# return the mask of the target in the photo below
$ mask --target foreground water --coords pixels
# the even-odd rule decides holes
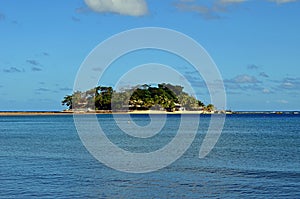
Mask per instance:
[[[210,154],[203,159],[198,158],[199,149],[206,132],[211,116],[201,116],[201,122],[196,138],[191,146],[183,156],[171,165],[158,171],[144,174],[132,174],[120,172],[107,167],[95,160],[83,146],[76,131],[72,116],[18,116],[0,117],[0,198],[242,198],[300,198],[300,116],[292,115],[229,115],[226,119],[224,130],[217,144]],[[117,127],[111,115],[97,115],[100,122],[110,139],[121,147],[131,151],[140,152],[155,150],[163,146],[170,141],[176,132],[181,115],[169,115],[167,121],[164,132],[149,140],[134,139],[122,133]],[[145,125],[149,120],[148,115],[133,115],[134,120],[141,125]]]

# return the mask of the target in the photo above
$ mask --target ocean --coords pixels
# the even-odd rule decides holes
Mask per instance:
[[[207,130],[211,115],[201,115],[199,127],[194,141],[185,153],[173,163],[156,171],[138,174],[121,172],[104,165],[93,157],[84,146],[76,130],[72,115],[12,116],[0,116],[0,198],[300,198],[300,115],[249,114],[226,116],[225,126],[217,143],[211,152],[203,159],[199,159],[199,150]],[[109,139],[121,148],[138,153],[147,153],[161,148],[168,144],[176,134],[181,119],[181,115],[168,115],[165,124],[160,133],[150,138],[136,138],[123,133],[110,114],[96,115],[99,123]],[[150,120],[148,115],[132,115],[133,122],[142,126],[149,124]],[[196,118],[191,115],[190,121]]]

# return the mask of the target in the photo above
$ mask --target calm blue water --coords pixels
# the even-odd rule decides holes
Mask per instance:
[[[202,159],[198,158],[199,149],[211,116],[201,116],[201,124],[195,140],[187,152],[178,160],[169,166],[156,172],[144,174],[132,174],[119,172],[107,167],[95,160],[83,146],[76,131],[72,116],[18,116],[0,117],[0,198],[300,198],[300,116],[292,115],[229,115],[226,119],[225,128],[216,146],[206,158]],[[107,135],[113,142],[130,151],[143,152],[158,149],[170,141],[176,132],[180,119],[179,115],[169,115],[163,132],[148,140],[136,139],[123,134],[116,126],[110,115],[99,115],[98,118],[103,128],[107,130]],[[146,125],[149,121],[147,115],[134,115],[134,120],[141,125]]]

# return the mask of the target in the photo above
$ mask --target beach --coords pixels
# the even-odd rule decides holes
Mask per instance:
[[[63,115],[82,114],[214,114],[213,112],[193,111],[176,111],[172,112],[153,110],[133,111],[126,112],[124,111],[108,111],[104,110],[106,111],[90,111],[86,112],[82,111],[2,111],[0,112],[0,116],[23,116],[30,115],[28,116],[38,115],[36,116],[43,115]],[[226,114],[233,114],[230,112],[226,112]]]

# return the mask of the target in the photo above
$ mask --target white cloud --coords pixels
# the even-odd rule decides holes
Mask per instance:
[[[289,78],[291,77],[283,79],[280,83],[279,88],[284,89],[295,90],[299,91],[300,89],[300,78]]]
[[[282,84],[283,87],[288,88],[293,88],[294,86],[295,85],[289,82],[286,82]]]
[[[108,12],[117,13],[123,15],[137,16],[141,16],[147,14],[148,10],[147,7],[147,3],[143,0],[84,0],[88,7],[94,11],[99,12]]]
[[[284,104],[288,104],[289,102],[286,100],[282,100],[284,99],[280,100],[277,100],[278,103]]]
[[[279,4],[286,3],[295,2],[298,0],[269,0],[269,1],[278,3]]]
[[[252,91],[259,92],[257,91],[264,92],[264,88],[261,85],[262,82],[257,79],[256,77],[244,74],[245,75],[238,75],[233,78],[229,79],[225,79],[224,81],[226,89],[231,90],[239,90],[244,92],[245,91]],[[265,91],[266,93],[266,90]]]
[[[251,83],[249,84],[255,83],[259,83],[259,82],[256,78],[256,77],[248,75],[239,75],[232,79],[233,82],[238,83]]]

